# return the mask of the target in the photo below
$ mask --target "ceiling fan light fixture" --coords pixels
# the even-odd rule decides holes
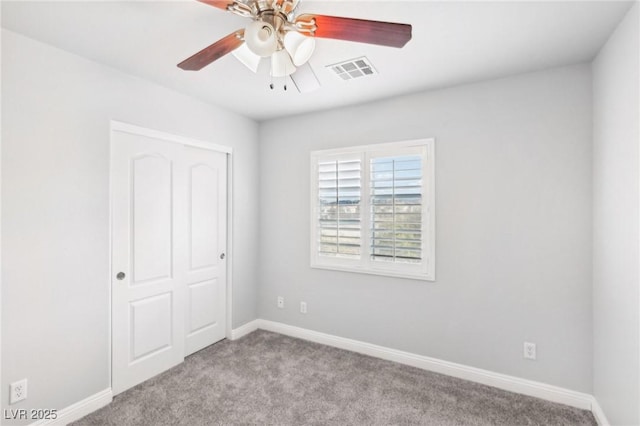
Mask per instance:
[[[232,52],[235,57],[248,68],[255,73],[257,73],[262,57],[252,52],[246,43],[244,43]]]
[[[277,45],[277,37],[275,29],[270,23],[257,20],[250,23],[245,29],[244,36],[245,42],[250,50],[257,55],[264,57],[270,56],[276,51]]]
[[[285,49],[281,49],[273,54],[271,57],[271,77],[285,77],[292,74],[297,70],[289,54]]]
[[[252,71],[257,72],[263,57],[270,58],[271,64],[271,77],[290,77],[300,91],[307,91],[319,87],[319,82],[309,64],[309,60],[314,53],[316,37],[400,48],[412,39],[412,26],[408,24],[305,13],[298,15],[297,10],[300,0],[198,0],[198,1],[252,20],[244,29],[239,29],[208,46],[178,64],[179,68],[190,71],[198,71],[231,52]],[[331,68],[342,78],[346,79],[375,74],[373,68],[363,60],[359,60],[349,68],[337,64]]]
[[[288,31],[284,37],[284,46],[290,55],[294,65],[301,66],[309,60],[315,49],[315,39],[311,37],[308,37],[294,31]]]

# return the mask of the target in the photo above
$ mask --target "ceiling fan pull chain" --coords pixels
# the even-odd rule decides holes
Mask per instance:
[[[287,77],[287,66],[285,62],[285,72],[283,78],[284,83],[283,84],[284,91],[288,90],[287,89],[286,81]]]

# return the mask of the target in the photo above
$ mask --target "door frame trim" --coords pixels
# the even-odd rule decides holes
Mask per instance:
[[[111,120],[111,131],[119,131],[132,134],[145,136],[194,147],[230,154],[232,153],[232,148],[227,146],[221,145],[173,134],[168,133],[161,131],[146,128],[118,121],[114,120]]]
[[[232,339],[232,283],[233,275],[232,271],[233,259],[233,181],[233,149],[228,146],[210,143],[205,141],[164,132],[143,127],[115,120],[110,120],[109,139],[109,254],[108,260],[109,264],[108,292],[109,296],[108,305],[108,367],[109,387],[112,388],[113,382],[112,376],[113,350],[113,323],[112,312],[113,304],[112,285],[112,272],[113,228],[112,224],[113,216],[113,208],[112,203],[113,199],[112,170],[111,157],[113,145],[113,132],[120,132],[143,136],[184,145],[226,154],[227,172],[227,237],[226,252],[227,258],[226,285],[226,317],[225,338]]]

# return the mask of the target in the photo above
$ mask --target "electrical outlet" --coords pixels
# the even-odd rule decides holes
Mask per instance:
[[[303,301],[301,301],[300,304],[300,311],[302,314],[306,314],[307,312],[307,303]]]
[[[523,355],[525,359],[536,360],[536,344],[534,343],[528,342],[524,342],[524,350]]]
[[[21,380],[10,384],[10,404],[14,404],[27,398],[27,379],[23,379]]]
[[[277,307],[280,309],[284,309],[284,297],[280,296],[278,296],[277,299]]]

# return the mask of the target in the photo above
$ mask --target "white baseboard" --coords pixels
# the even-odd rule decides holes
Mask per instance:
[[[231,340],[236,340],[258,329],[258,325],[260,320],[253,320],[231,331]]]
[[[594,399],[592,395],[586,394],[555,386],[464,365],[384,347],[364,342],[314,331],[267,320],[258,320],[258,328],[327,345],[431,371],[487,385],[508,391],[535,397],[583,409],[591,410]]]
[[[111,402],[113,398],[112,388],[108,388],[91,396],[58,411],[56,419],[44,420],[40,420],[30,425],[32,426],[63,426],[75,421],[105,406]]]
[[[592,406],[591,410],[599,426],[610,426],[610,424],[607,418],[606,417],[604,412],[601,407],[597,401],[594,397],[592,401]]]

